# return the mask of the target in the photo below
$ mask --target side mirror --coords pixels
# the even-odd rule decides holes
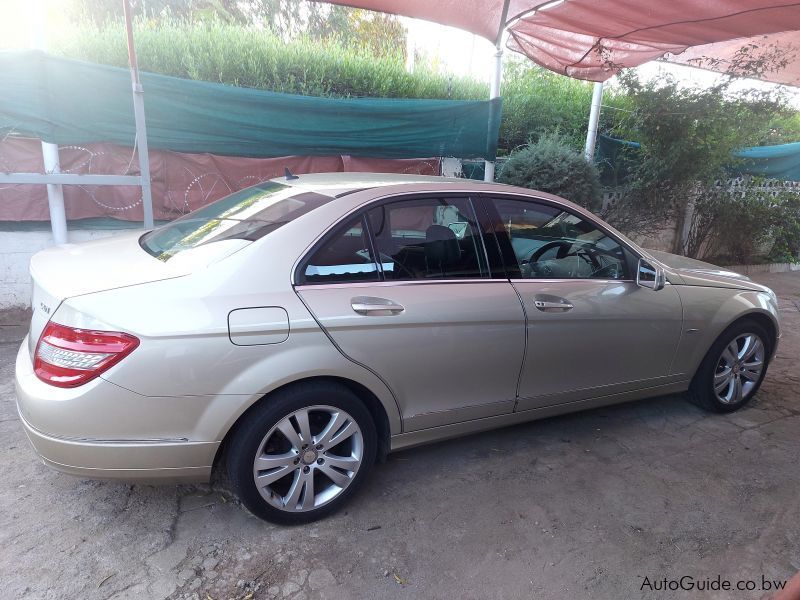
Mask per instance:
[[[666,284],[666,277],[664,271],[659,267],[653,265],[649,262],[642,258],[638,263],[636,281],[637,285],[657,291],[663,289]]]

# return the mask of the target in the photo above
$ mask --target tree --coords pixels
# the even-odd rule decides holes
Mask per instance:
[[[248,0],[240,5],[253,23],[268,27],[284,39],[291,39],[299,35],[306,35],[312,39],[327,40],[334,39],[345,45],[369,50],[378,56],[404,55],[406,32],[398,18],[392,15],[347,7],[303,0]]]
[[[168,18],[188,21],[214,18],[227,22],[245,23],[247,19],[246,14],[240,10],[238,0],[130,0],[133,17],[153,20]],[[73,22],[90,23],[100,26],[123,19],[122,0],[69,0],[65,7],[66,14]]]
[[[609,208],[606,218],[627,232],[643,234],[662,228],[664,223],[676,220],[679,233],[688,225],[689,236],[679,236],[673,251],[697,255],[704,246],[706,226],[691,232],[692,227],[703,222],[703,218],[692,218],[692,212],[701,216],[704,210],[715,211],[719,202],[718,183],[728,179],[728,169],[733,163],[732,152],[743,147],[755,145],[769,138],[773,121],[786,113],[785,100],[779,95],[765,91],[751,90],[732,93],[729,79],[711,87],[689,87],[681,85],[670,77],[643,83],[632,71],[621,75],[621,83],[633,105],[633,120],[628,134],[641,143],[637,161],[621,201]]]

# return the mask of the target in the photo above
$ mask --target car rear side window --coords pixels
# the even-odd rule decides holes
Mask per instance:
[[[489,278],[489,270],[480,230],[472,202],[466,198],[426,198],[401,200],[378,206],[368,211],[369,226],[374,239],[384,279],[388,281],[401,280],[470,278]]]
[[[380,280],[380,273],[373,254],[371,244],[364,223],[363,215],[349,221],[324,239],[303,264],[301,268],[300,284],[343,283],[370,282]]]

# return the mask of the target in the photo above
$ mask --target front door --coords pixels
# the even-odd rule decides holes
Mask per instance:
[[[473,205],[469,198],[408,198],[381,204],[360,215],[325,239],[300,266],[299,296],[342,352],[352,360],[374,371],[392,389],[400,407],[405,432],[512,412],[525,344],[524,314],[516,292],[503,273],[492,274]]]
[[[669,284],[659,292],[639,287],[634,280],[635,256],[606,230],[586,217],[552,202],[494,197],[490,202],[503,226],[497,228],[513,282],[523,302],[527,317],[527,352],[520,383],[518,411],[630,391],[672,383],[676,378],[669,375],[682,328],[682,306],[677,292]]]

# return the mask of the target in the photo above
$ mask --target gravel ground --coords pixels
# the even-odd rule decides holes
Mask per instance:
[[[375,470],[363,491],[345,511],[312,526],[287,528],[264,523],[249,515],[224,489],[200,486],[154,487],[82,480],[47,470],[32,454],[16,416],[12,366],[18,344],[0,342],[0,580],[5,598],[155,599],[366,598],[761,598],[764,592],[655,592],[648,588],[664,578],[751,580],[786,579],[800,568],[800,410],[798,358],[800,351],[800,273],[767,275],[757,278],[775,288],[781,299],[784,335],[779,353],[757,398],[748,408],[728,416],[708,415],[676,395],[545,420],[394,454]]]

